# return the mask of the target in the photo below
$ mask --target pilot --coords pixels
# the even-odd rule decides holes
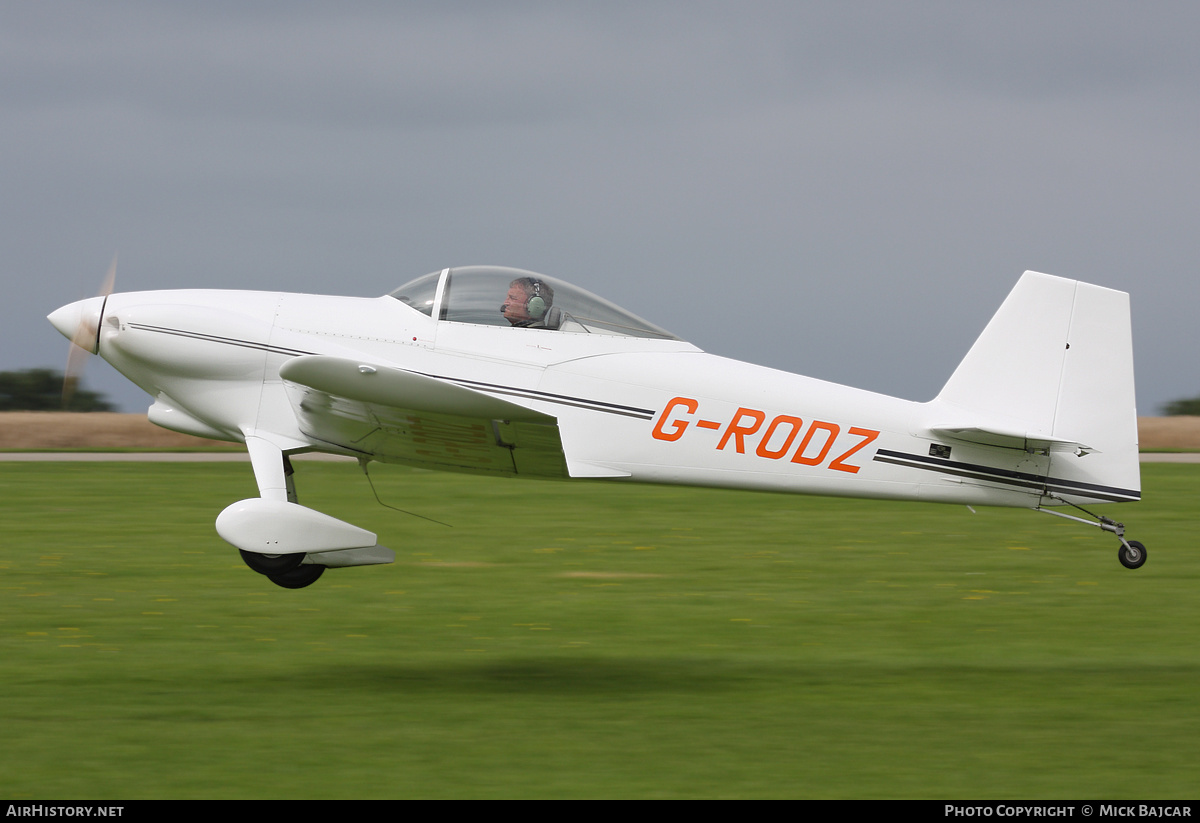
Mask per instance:
[[[512,280],[505,300],[501,307],[502,315],[515,327],[546,328],[545,319],[553,303],[554,292],[552,286],[536,278],[530,277],[523,277]]]

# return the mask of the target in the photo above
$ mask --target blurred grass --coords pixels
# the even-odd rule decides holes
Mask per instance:
[[[245,568],[211,523],[225,504],[257,493],[247,464],[0,464],[3,540],[0,550],[1,796],[8,798],[674,797],[1193,798],[1200,792],[1200,711],[1194,694],[1200,669],[1200,563],[1191,547],[1200,466],[1144,465],[1145,503],[1102,509],[1125,520],[1150,553],[1141,571],[1121,568],[1113,536],[1035,513],[671,488],[508,481],[373,466],[372,474],[385,502],[452,524],[449,528],[379,507],[354,464],[298,463],[301,502],[372,530],[398,554],[395,566],[333,570],[304,591],[282,590]]]

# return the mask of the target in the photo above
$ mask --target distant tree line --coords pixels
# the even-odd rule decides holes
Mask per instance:
[[[1163,414],[1169,416],[1187,415],[1200,416],[1200,397],[1195,398],[1174,400],[1166,404],[1162,407]]]
[[[85,390],[77,386],[71,396],[68,404],[64,408],[63,397],[64,373],[52,369],[37,368],[18,371],[0,372],[0,411],[76,411],[85,412],[114,410],[113,405],[107,401],[101,393]]]

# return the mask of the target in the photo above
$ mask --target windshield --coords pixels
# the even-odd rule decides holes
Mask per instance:
[[[394,291],[389,295],[411,307],[431,317],[439,280],[442,271],[438,271],[421,277],[408,283]]]
[[[661,339],[679,339],[670,333],[603,299],[561,280],[518,269],[490,266],[472,266],[455,268],[432,273],[417,279],[392,292],[391,296],[432,317],[436,306],[438,319],[453,322],[525,328],[572,333],[598,334]],[[445,278],[439,297],[438,285]]]

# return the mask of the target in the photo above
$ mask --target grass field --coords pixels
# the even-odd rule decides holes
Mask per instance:
[[[1193,798],[1200,794],[1200,596],[1200,559],[1192,540],[1200,466],[1144,465],[1145,503],[1109,508],[1150,551],[1146,567],[1130,572],[1118,565],[1113,536],[1035,513],[648,487],[501,481],[379,467],[372,471],[384,500],[451,524],[446,527],[381,508],[354,464],[300,464],[300,501],[375,531],[398,554],[395,566],[332,570],[308,590],[284,591],[247,569],[213,530],[214,516],[232,500],[257,494],[248,464],[0,464],[3,529],[0,594],[3,699],[0,703],[0,798],[668,797]]]

